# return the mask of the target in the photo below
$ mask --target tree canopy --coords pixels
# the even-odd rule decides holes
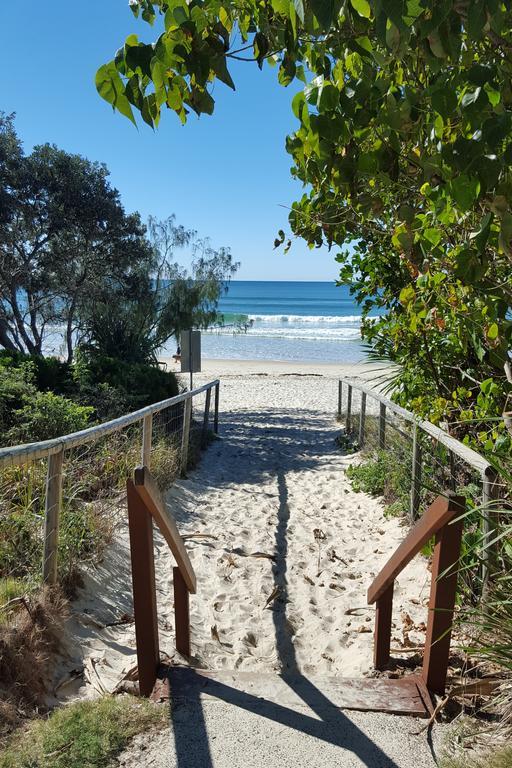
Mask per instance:
[[[405,364],[399,390],[426,415],[450,417],[451,412],[475,415],[477,398],[494,412],[502,406],[507,384],[502,370],[511,343],[512,268],[512,9],[500,0],[186,0],[130,0],[131,10],[151,25],[159,24],[152,41],[142,42],[131,34],[110,62],[99,69],[96,82],[100,95],[131,120],[138,111],[147,124],[157,126],[163,109],[174,111],[183,124],[190,112],[211,114],[215,107],[212,86],[217,79],[234,89],[231,61],[240,59],[274,67],[283,87],[298,79],[304,86],[291,103],[299,127],[285,142],[294,163],[292,173],[305,184],[305,194],[293,204],[289,219],[292,232],[314,246],[340,246],[341,280],[352,284],[365,313],[377,305],[385,315],[378,323],[366,323],[364,333],[377,351]],[[496,398],[489,400],[490,381],[496,383]],[[281,230],[276,243],[288,240]]]
[[[0,194],[2,198],[0,221],[0,342],[5,348],[42,355],[48,337],[58,329],[62,330],[69,360],[81,331],[81,316],[84,304],[92,302],[105,281],[123,273],[151,250],[138,214],[125,214],[118,191],[110,185],[106,167],[48,144],[35,147],[31,154],[25,156],[14,128],[13,118],[0,115]]]

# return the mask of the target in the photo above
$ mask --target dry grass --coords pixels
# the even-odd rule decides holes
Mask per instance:
[[[37,707],[42,705],[51,669],[52,659],[59,647],[63,626],[67,613],[67,604],[60,590],[44,588],[37,596],[19,596],[14,598],[17,602],[17,609],[8,624],[0,627],[0,736],[4,736],[9,731],[25,719],[33,715]]]

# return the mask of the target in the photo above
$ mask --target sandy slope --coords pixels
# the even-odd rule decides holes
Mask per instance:
[[[198,577],[198,594],[191,597],[192,649],[195,663],[203,667],[269,671],[298,668],[302,673],[358,676],[371,673],[374,610],[366,606],[366,590],[371,580],[405,533],[398,520],[385,518],[380,501],[352,491],[343,470],[354,457],[344,457],[334,442],[339,429],[334,418],[337,393],[337,379],[329,369],[323,377],[307,375],[242,375],[235,370],[223,377],[221,395],[221,439],[210,446],[197,469],[171,489],[166,497],[182,533],[202,533],[211,536],[186,542]],[[77,683],[60,687],[59,696],[91,695],[103,687],[110,691],[135,663],[133,623],[105,627],[131,613],[129,552],[126,521],[121,513],[113,545],[100,566],[90,571],[69,625],[68,657],[61,672],[63,681],[71,670],[78,670]],[[393,647],[403,642],[403,611],[420,629],[411,631],[409,641],[415,644],[424,640],[420,622],[425,620],[429,576],[426,562],[418,557],[396,584]],[[173,647],[172,558],[160,536],[156,535],[156,562],[162,652],[178,660]],[[78,672],[85,662],[85,686]],[[203,373],[197,383],[212,377]]]

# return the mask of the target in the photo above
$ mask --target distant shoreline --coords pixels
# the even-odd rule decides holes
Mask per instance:
[[[261,360],[213,359],[202,359],[202,372],[193,376],[216,375],[300,375],[316,375],[337,377],[344,374],[364,377],[379,370],[383,370],[387,366],[383,364],[363,362],[357,363],[328,363],[293,361]],[[172,357],[161,357],[161,362],[167,363],[167,370],[180,374],[180,365],[173,362]]]

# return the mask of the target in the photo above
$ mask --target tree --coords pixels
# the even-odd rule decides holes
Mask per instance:
[[[81,334],[81,314],[84,301],[90,302],[108,279],[114,279],[150,249],[138,214],[127,215],[121,205],[118,191],[108,183],[108,172],[105,166],[65,152],[49,144],[36,147],[30,155],[25,156],[15,131],[12,117],[0,116],[0,343],[6,348],[42,355],[49,336],[62,329],[68,360],[72,359],[73,349]]]
[[[404,365],[398,391],[411,403],[421,388],[437,396],[423,401],[424,414],[442,415],[453,420],[477,407],[477,400],[497,414],[504,402],[507,385],[502,369],[511,343],[512,267],[512,8],[497,0],[287,0],[131,0],[131,10],[152,25],[158,18],[161,32],[153,43],[144,43],[132,34],[113,60],[97,72],[97,87],[102,97],[132,120],[135,110],[154,128],[164,108],[174,111],[184,123],[189,111],[211,114],[215,108],[211,87],[217,78],[233,89],[230,62],[240,59],[276,66],[279,82],[285,86],[297,78],[305,87],[291,101],[299,127],[285,142],[294,161],[293,174],[304,183],[307,192],[292,207],[289,219],[293,234],[305,238],[312,248],[323,243],[340,247],[341,279],[352,283],[365,313],[377,305],[386,313],[380,324],[365,322],[364,333],[372,344]],[[464,389],[463,402],[453,409],[452,387]],[[493,380],[500,394],[489,399],[487,379]],[[278,244],[287,238],[280,232]]]
[[[127,273],[104,285],[103,292],[90,302],[84,320],[86,349],[113,358],[117,358],[134,363],[156,362],[158,352],[172,336],[179,340],[180,332],[187,328],[205,329],[224,322],[218,311],[218,304],[239,264],[233,261],[229,248],[215,250],[207,239],[199,239],[196,232],[177,225],[174,215],[162,221],[151,217],[147,225],[151,247]],[[190,245],[192,252],[191,270],[187,270],[174,260],[176,250]]]

